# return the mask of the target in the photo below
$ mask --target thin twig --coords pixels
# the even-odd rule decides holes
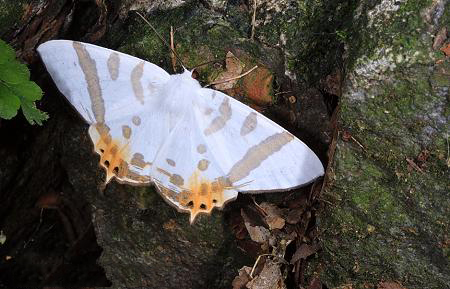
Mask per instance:
[[[174,53],[175,49],[174,42],[174,33],[173,26],[171,26],[170,29],[170,39],[171,57],[172,67],[174,72],[176,72],[176,58]]]
[[[205,87],[209,87],[209,86],[223,83],[228,82],[233,80],[238,79],[245,76],[257,68],[258,66],[256,65],[251,69],[244,73],[238,76],[234,77],[224,80],[216,81],[212,82],[205,86]]]
[[[145,22],[149,25],[158,37],[172,52],[176,57],[183,67],[184,69],[185,67],[185,66],[181,59],[178,55],[171,47],[167,42],[158,32],[148,20],[142,15],[138,12],[136,10],[136,12],[144,21]]]
[[[255,205],[265,217],[268,216],[267,212],[257,203],[253,196],[251,196],[251,198],[253,202]]]
[[[29,239],[25,242],[22,249],[25,249],[29,243],[29,242],[33,240],[33,238],[35,235],[39,230],[42,224],[43,218],[43,214],[44,208],[41,208],[40,212],[39,221],[38,225],[31,235]]]
[[[450,149],[448,137],[448,133],[446,136],[447,146],[447,166],[450,167]]]
[[[285,94],[293,92],[289,90],[287,91],[283,91],[275,93],[274,95],[278,95]]]
[[[257,0],[254,0],[253,14],[252,19],[252,25],[251,36],[251,40],[255,39],[254,38],[256,22],[256,16],[257,4]]]
[[[408,158],[406,158],[406,160],[408,163],[409,164],[415,169],[421,173],[424,173],[422,169],[412,160]]]
[[[356,143],[366,152],[367,152],[364,146],[357,140],[352,136],[351,135],[351,139]]]
[[[332,206],[334,206],[334,204],[329,201],[326,200],[322,198],[317,198],[319,201],[324,202]]]
[[[253,274],[256,268],[257,264],[258,264],[261,257],[266,256],[275,256],[271,254],[262,254],[261,256],[260,254],[255,262],[254,266],[253,266],[250,274],[250,278],[254,279],[253,278]]]

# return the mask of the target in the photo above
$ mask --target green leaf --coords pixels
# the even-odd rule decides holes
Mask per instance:
[[[16,115],[21,103],[19,97],[16,96],[7,86],[0,82],[0,117],[6,119],[10,119]]]
[[[12,60],[15,59],[15,53],[12,47],[10,47],[7,43],[0,39],[0,64],[2,64]]]
[[[35,83],[29,80],[30,73],[26,65],[21,63],[16,59],[14,50],[5,42],[0,39],[0,118],[10,119],[16,115],[20,106],[25,117],[30,124],[37,124],[41,125],[44,120],[48,119],[48,115],[44,112],[40,111],[36,107],[35,101],[40,100],[43,93],[39,86]]]
[[[12,89],[17,96],[22,97],[29,101],[35,101],[40,100],[43,94],[43,93],[40,87],[35,83],[31,81],[28,81],[14,85],[11,85]]]
[[[25,82],[29,80],[29,75],[30,77],[29,71],[26,65],[23,64],[14,59],[15,60],[9,61],[0,65],[0,79],[10,84],[17,84]]]
[[[29,123],[33,125],[34,124],[42,125],[42,122],[48,119],[48,114],[36,108],[35,104],[34,102],[23,99],[21,105],[22,111],[25,117]]]

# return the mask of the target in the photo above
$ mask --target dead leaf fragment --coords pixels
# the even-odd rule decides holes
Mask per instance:
[[[232,283],[232,289],[243,289],[247,288],[246,285],[251,279],[250,274],[252,268],[247,266],[245,266],[240,269],[239,270],[239,275],[235,277]]]
[[[318,248],[316,246],[312,246],[304,243],[305,244],[301,244],[294,254],[290,262],[292,264],[296,263],[298,260],[303,259],[304,259],[317,252]]]
[[[285,220],[282,218],[278,216],[267,216],[265,219],[267,223],[269,226],[270,230],[277,229],[282,229],[285,225]]]
[[[286,222],[290,224],[297,224],[301,219],[304,211],[301,209],[291,209],[288,213],[287,217],[286,218]]]
[[[447,29],[444,25],[444,27],[442,27],[436,35],[432,46],[433,49],[436,50],[440,48],[447,38]]]
[[[418,156],[417,159],[421,166],[427,161],[430,155],[430,152],[427,150],[425,149],[421,151]]]
[[[243,79],[242,86],[243,91],[246,96],[257,104],[262,105],[266,105],[272,103],[272,88],[273,76],[270,71],[266,68],[262,67],[258,67],[257,69],[250,74],[246,75]]]
[[[226,71],[221,72],[218,76],[214,81],[214,82],[218,82],[227,80],[238,76],[242,73],[244,64],[236,57],[235,57],[233,53],[229,51],[226,56],[226,61],[225,59],[226,67]],[[215,89],[222,90],[227,90],[233,88],[236,83],[239,79],[234,79],[221,83],[220,83],[213,85]]]
[[[310,286],[309,284],[308,289],[322,289],[322,285],[319,278],[315,277],[314,277],[310,283]]]
[[[258,243],[265,243],[269,240],[270,234],[269,230],[262,226],[257,225],[255,224],[255,220],[253,220],[245,213],[243,209],[241,209],[241,215],[244,220],[244,223],[248,233],[249,233],[251,240]]]
[[[386,282],[382,282],[378,285],[377,289],[407,289],[397,282],[393,281],[388,281]]]
[[[247,283],[247,288],[250,289],[286,289],[281,272],[279,265],[269,260],[265,263],[264,267],[259,275],[254,278],[254,279]]]
[[[351,138],[352,137],[349,131],[343,131],[342,134],[342,140],[346,142],[348,142]]]
[[[281,209],[274,205],[269,203],[264,202],[259,205],[262,208],[266,214],[265,219],[266,222],[269,226],[270,230],[277,229],[281,229],[285,226],[285,222],[284,218],[281,217],[282,213]]]
[[[444,53],[446,57],[450,56],[450,43],[446,45],[443,46],[443,48],[442,46],[440,50]]]
[[[269,239],[270,234],[269,230],[261,226],[253,226],[249,224],[251,223],[245,222],[246,227],[251,239],[256,242],[259,243],[264,243],[268,241]]]

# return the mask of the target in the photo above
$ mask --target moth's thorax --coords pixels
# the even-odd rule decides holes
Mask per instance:
[[[185,72],[180,74],[170,75],[170,79],[163,85],[162,92],[164,95],[163,99],[168,108],[174,112],[185,110],[186,106],[190,107],[198,94],[198,89],[201,89],[199,82],[191,77],[191,72],[185,69]]]
[[[191,77],[192,73],[186,69],[183,73],[179,74],[170,75],[170,79],[167,84],[168,85],[172,88],[183,91],[186,93],[192,93],[196,92],[197,89],[201,88],[201,86],[199,82]]]

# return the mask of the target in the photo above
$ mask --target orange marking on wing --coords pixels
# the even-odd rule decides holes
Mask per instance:
[[[187,190],[183,190],[177,197],[179,204],[189,210],[191,215],[190,218],[191,224],[199,213],[205,213],[210,214],[214,207],[222,207],[227,200],[224,197],[224,191],[227,189],[233,189],[233,187],[227,178],[220,178],[213,181],[201,176],[200,170],[196,170],[189,178],[187,186]]]
[[[106,184],[114,177],[118,177],[120,179],[131,176],[128,166],[127,160],[131,159],[131,155],[128,143],[123,143],[117,139],[112,139],[107,126],[103,124],[96,124],[88,131],[94,144],[95,150],[100,156],[100,165],[106,169]]]

